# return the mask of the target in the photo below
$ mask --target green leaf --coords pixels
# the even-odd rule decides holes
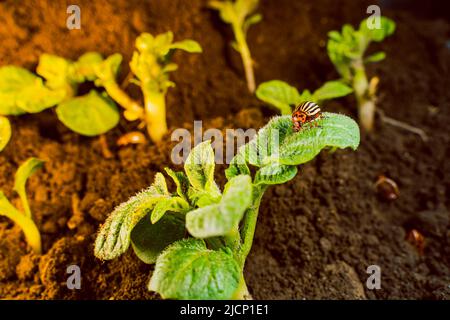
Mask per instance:
[[[320,102],[326,100],[342,97],[352,93],[353,89],[340,81],[327,81],[323,86],[318,89],[313,93],[312,100],[316,102]]]
[[[101,62],[102,63],[92,65],[93,69],[94,67],[95,74],[98,79],[96,79],[95,84],[98,86],[105,86],[109,81],[115,83],[117,75],[118,75],[120,67],[122,60],[122,55],[118,53],[111,55]]]
[[[69,77],[70,70],[73,62],[64,58],[54,55],[44,53],[40,56],[38,65],[36,69],[36,73],[46,79],[46,84],[49,88],[54,89],[60,89],[67,90],[67,94],[72,94],[74,90],[74,85],[73,81]]]
[[[306,89],[304,90],[303,90],[300,96],[299,103],[302,102],[306,101],[310,101],[313,100],[313,96],[311,92],[307,89]]]
[[[188,156],[184,165],[185,172],[193,188],[197,190],[203,190],[209,193],[216,195],[220,192],[214,180],[214,175],[215,161],[214,152],[211,146],[211,141],[206,141],[197,145]]]
[[[172,170],[169,168],[165,168],[166,173],[170,176],[176,185],[177,189],[177,194],[181,197],[187,200],[187,194],[189,189],[190,183],[189,185],[189,180],[186,175],[182,172],[176,172]]]
[[[36,76],[27,70],[16,66],[6,66],[0,68],[0,115],[19,115],[26,112],[31,113],[40,112],[45,109],[55,105],[62,101],[65,95],[65,90],[51,90],[44,86],[42,79]]]
[[[181,197],[169,197],[159,201],[155,206],[152,212],[151,217],[151,223],[154,224],[158,222],[164,215],[167,211],[183,213],[189,210],[189,204]]]
[[[87,52],[80,57],[72,66],[71,78],[75,80],[80,83],[87,81],[94,81],[97,77],[96,73],[96,69],[103,61],[102,55],[96,52]],[[118,70],[113,70],[114,74],[116,74]],[[115,69],[118,69],[118,66],[114,66]]]
[[[385,59],[386,55],[384,52],[378,52],[369,56],[364,59],[364,63],[373,63],[381,61]]]
[[[251,205],[252,195],[252,187],[250,175],[239,175],[231,179],[226,185],[224,194],[219,203],[207,206],[188,212],[186,216],[186,227],[192,236],[199,238],[206,238],[227,235],[238,231],[238,225],[244,214],[246,209]]]
[[[297,173],[297,168],[296,166],[277,164],[279,163],[274,163],[269,165],[265,166],[258,170],[255,176],[255,184],[265,184],[267,185],[282,184],[289,181],[295,177]]]
[[[8,118],[4,117],[5,116],[0,116],[0,152],[5,148],[9,141],[11,137],[11,126],[9,121]]]
[[[373,41],[380,42],[386,38],[387,37],[393,34],[396,28],[396,25],[394,21],[388,18],[384,17],[380,17],[380,28],[376,28],[370,29],[367,23],[368,19],[363,20],[360,24],[360,29],[358,29],[362,32]]]
[[[282,81],[276,80],[265,82],[259,85],[256,91],[256,96],[261,100],[267,103],[272,105],[280,110],[283,115],[292,113],[292,108],[290,107],[295,105],[302,101],[301,100],[300,95],[297,89]]]
[[[235,155],[231,161],[229,166],[225,171],[226,178],[229,180],[234,177],[240,175],[250,175],[251,173],[246,163],[245,158],[241,153],[239,153]]]
[[[355,150],[359,146],[360,137],[359,128],[355,121],[348,117],[343,115],[330,113],[323,113],[322,117],[309,124],[304,125],[301,131],[295,132],[292,127],[292,120],[290,116],[281,116],[273,118],[265,127],[261,128],[256,136],[239,152],[245,156],[247,162],[258,167],[275,166],[264,169],[265,170],[283,170],[287,169],[283,167],[277,169],[276,165],[282,165],[295,166],[312,160],[323,148],[328,147],[346,148],[350,147]],[[265,176],[271,171],[262,171]],[[279,171],[284,176],[283,172]]]
[[[257,13],[250,16],[246,19],[245,20],[243,26],[243,30],[245,34],[247,32],[249,27],[252,25],[259,23],[262,19],[262,15],[258,13]]]
[[[170,49],[180,49],[190,53],[201,53],[202,51],[202,49],[199,43],[193,40],[188,39],[182,41],[176,42],[170,45]]]
[[[306,127],[297,133],[293,132],[285,137],[285,139],[281,142],[278,155],[274,155],[273,161],[281,164],[290,165],[297,165],[302,164],[311,160],[325,147],[335,147],[343,149],[349,147],[355,150],[358,146],[360,141],[360,134],[358,125],[354,120],[344,115],[331,113],[324,113],[321,119],[316,120],[317,124]],[[292,119],[286,118],[282,120],[290,123]]]
[[[238,23],[238,17],[237,17],[233,3],[230,1],[210,1],[209,3],[209,7],[213,9],[218,10],[221,18],[223,22],[230,24],[234,23]]]
[[[184,220],[176,215],[168,214],[162,217],[158,222],[154,224],[150,223],[150,219],[149,215],[142,218],[133,229],[130,236],[132,247],[135,253],[144,263],[151,264],[155,263],[158,256],[167,246],[174,242],[183,238],[185,233]]]
[[[119,111],[115,103],[110,98],[101,95],[94,90],[91,90],[89,94],[60,103],[56,109],[57,115],[60,121],[64,123],[70,129],[80,134],[88,136],[94,136],[105,133],[116,126],[120,119]]]
[[[20,166],[16,172],[15,176],[14,189],[18,194],[21,200],[26,216],[31,217],[31,211],[28,202],[26,192],[26,183],[28,178],[37,170],[43,166],[44,161],[36,158],[29,158]]]
[[[104,260],[108,260],[116,258],[127,250],[130,244],[130,236],[131,232],[137,223],[151,211],[157,203],[168,196],[166,183],[162,174],[158,172],[155,177],[155,182],[148,188],[132,197],[127,201],[121,204],[110,214],[105,222],[101,227],[97,236],[95,243],[94,253],[96,257]],[[150,225],[151,223],[147,220]]]
[[[195,239],[187,239],[178,241],[167,248],[157,259],[155,269],[149,284],[149,290],[157,292],[161,295],[163,299],[198,299],[202,300],[213,299],[230,299],[238,288],[240,277],[240,269],[237,263],[230,254],[223,251],[214,251],[207,248],[203,240]]]
[[[280,144],[282,143],[286,136],[293,134],[293,127],[290,114],[289,116],[273,117],[264,127],[259,130],[257,135],[239,151],[245,156],[246,162],[256,166],[264,166],[269,158],[279,153]]]

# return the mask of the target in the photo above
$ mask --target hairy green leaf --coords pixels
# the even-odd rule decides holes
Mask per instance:
[[[151,223],[154,224],[158,222],[164,215],[167,211],[183,213],[189,210],[189,205],[184,198],[180,197],[167,197],[167,198],[160,200],[155,206],[151,214]]]
[[[101,95],[94,90],[91,90],[89,94],[62,102],[56,109],[57,116],[68,128],[80,134],[88,136],[94,136],[105,133],[116,126],[120,119],[119,111],[115,103],[110,98]]]
[[[44,85],[42,79],[36,76],[27,70],[16,66],[6,66],[0,68],[0,115],[19,115],[25,113],[36,113],[53,106],[62,101],[65,95],[65,90],[51,90]]]
[[[158,256],[167,246],[174,242],[183,238],[185,233],[184,220],[179,216],[172,214],[166,214],[155,224],[150,223],[150,219],[149,215],[142,218],[133,229],[130,236],[131,238],[132,247],[135,253],[144,263],[151,264],[155,263]]]
[[[312,100],[318,103],[325,100],[328,100],[345,96],[353,92],[353,89],[340,81],[328,81],[321,87],[315,91],[312,96]]]
[[[218,204],[214,204],[207,206],[188,212],[186,216],[186,227],[190,233],[197,238],[207,238],[217,236],[222,236],[237,232],[239,223],[243,216],[246,209],[250,206],[252,197],[252,187],[250,175],[238,175],[230,180],[226,185],[224,193],[222,198]]]
[[[43,166],[44,161],[36,158],[29,158],[20,166],[16,172],[15,176],[14,189],[18,194],[21,200],[25,213],[29,217],[31,217],[31,211],[28,202],[26,194],[26,182],[31,175],[37,170]]]
[[[149,284],[149,290],[157,292],[165,299],[199,299],[203,300],[212,299],[230,299],[238,288],[240,277],[240,269],[237,263],[229,253],[222,251],[214,251],[207,248],[203,240],[195,239],[188,239],[178,241],[167,248],[157,259],[155,269]]]
[[[359,144],[360,137],[359,128],[355,121],[348,117],[343,115],[330,113],[323,113],[323,116],[311,123],[305,125],[300,132],[295,132],[292,128],[292,120],[290,116],[281,116],[271,119],[265,127],[261,128],[253,140],[240,150],[240,153],[244,155],[247,162],[258,167],[272,166],[273,164],[280,165],[298,165],[312,160],[323,148],[328,147],[346,148],[349,147],[356,149]]]
[[[241,153],[237,153],[233,158],[231,161],[229,166],[225,171],[226,178],[229,180],[234,177],[240,175],[250,175],[250,170],[247,165],[245,159],[245,158]]]
[[[273,163],[263,167],[257,171],[255,178],[255,184],[263,184],[267,185],[282,184],[292,179],[296,176],[297,172],[297,167],[290,165],[284,165],[276,163]]]
[[[188,156],[184,165],[185,172],[194,190],[190,194],[193,199],[197,198],[202,192],[207,194],[210,199],[217,199],[220,195],[220,191],[214,180],[215,157],[210,141],[206,141],[197,145]]]
[[[116,258],[127,250],[130,244],[130,233],[138,222],[150,212],[157,203],[168,196],[167,187],[162,173],[157,173],[155,177],[155,181],[150,187],[134,196],[120,205],[110,214],[105,222],[101,227],[97,236],[94,250],[95,256],[103,260],[108,260]]]
[[[170,176],[176,185],[177,189],[177,194],[181,197],[187,200],[187,196],[189,188],[190,185],[189,180],[186,175],[182,172],[176,172],[172,170],[169,168],[165,168],[166,173]]]
[[[290,165],[298,165],[312,160],[323,148],[328,147],[346,148],[349,147],[355,150],[358,146],[360,141],[360,134],[358,125],[354,120],[346,116],[339,114],[327,113],[323,113],[323,117],[315,122],[317,123],[306,128],[297,133],[293,133],[285,137],[280,145],[279,154],[275,155],[275,159],[281,164]],[[289,118],[284,121],[291,121]]]
[[[11,137],[11,126],[8,118],[3,116],[0,116],[0,151],[1,151],[5,148],[9,141]]]
[[[276,80],[265,82],[259,85],[256,91],[256,96],[261,100],[278,108],[283,115],[292,114],[292,107],[301,102],[301,97],[297,89],[282,81]]]
[[[392,35],[394,33],[396,26],[394,21],[386,17],[380,17],[380,28],[376,28],[374,25],[371,29],[368,24],[368,19],[363,20],[360,24],[359,30],[365,34],[370,40],[374,41],[379,42],[383,40],[388,36]]]

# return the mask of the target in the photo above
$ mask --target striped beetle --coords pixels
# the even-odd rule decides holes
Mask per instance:
[[[317,104],[313,102],[305,101],[298,105],[294,110],[292,117],[294,131],[299,132],[301,129],[303,124],[313,121],[321,117],[321,109]]]

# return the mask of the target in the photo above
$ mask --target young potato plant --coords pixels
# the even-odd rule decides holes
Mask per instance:
[[[345,96],[349,94],[354,90],[340,81],[329,81],[312,93],[306,89],[300,94],[297,89],[282,81],[278,80],[273,80],[271,81],[265,82],[259,85],[256,91],[256,96],[261,100],[275,107],[284,115],[292,114],[293,108],[302,102],[309,101],[319,104],[327,100],[333,99]]]
[[[125,109],[124,115],[127,120],[132,121],[140,119],[147,129],[149,135],[153,141],[159,142],[167,131],[165,98],[168,88],[176,86],[173,82],[169,80],[169,73],[177,69],[177,64],[170,61],[175,50],[179,49],[191,53],[198,53],[202,52],[201,46],[194,40],[185,40],[177,42],[173,42],[173,34],[171,31],[155,36],[148,33],[142,33],[136,40],[136,47],[137,51],[134,52],[130,65],[131,70],[135,77],[132,82],[140,86],[143,96],[144,102],[144,106],[130,98],[119,85],[116,80],[116,75],[122,59],[121,54],[115,54],[109,57],[95,68],[97,78],[95,81],[96,85],[103,86],[108,94],[120,105]]]
[[[15,223],[20,226],[25,236],[27,242],[35,253],[40,254],[41,252],[41,239],[39,231],[33,220],[31,210],[28,202],[25,188],[27,179],[38,169],[42,167],[44,162],[36,158],[28,158],[18,169],[15,175],[14,189],[19,196],[22,206],[22,210],[20,210],[11,204],[2,191],[0,191],[0,215],[4,216],[10,219]]]
[[[262,15],[254,12],[257,8],[259,0],[237,0],[233,1],[229,0],[223,1],[210,1],[209,4],[211,8],[218,10],[221,18],[224,22],[231,25],[235,38],[235,42],[231,43],[233,48],[240,53],[242,60],[247,83],[248,89],[252,94],[255,90],[255,83],[253,67],[253,62],[247,42],[246,37],[248,29],[251,25],[258,23],[262,20]]]
[[[16,116],[28,113],[38,113],[46,109],[56,106],[56,114],[63,123],[72,130],[82,135],[91,136],[99,135],[113,128],[119,122],[119,114],[118,109],[113,101],[103,94],[93,91],[83,96],[75,97],[79,84],[95,79],[93,68],[94,65],[103,59],[98,53],[86,53],[76,61],[71,61],[54,55],[44,54],[40,56],[39,63],[36,70],[38,76],[23,68],[15,66],[5,66],[0,68],[0,116]],[[7,142],[9,132],[5,129],[0,131],[0,141]]]
[[[384,52],[378,52],[369,56],[365,56],[366,51],[371,42],[380,42],[395,31],[395,22],[385,17],[380,17],[380,24],[379,28],[370,29],[367,20],[363,20],[360,24],[359,29],[355,30],[351,25],[344,25],[341,32],[336,31],[332,31],[328,33],[329,38],[327,46],[328,55],[335,66],[343,81],[353,87],[358,106],[358,115],[360,123],[365,131],[370,131],[373,129],[374,116],[376,109],[376,91],[379,80],[377,77],[372,77],[369,82],[365,68],[365,64],[382,60],[386,57]]]
[[[355,121],[343,115],[324,113],[316,125],[308,125],[298,132],[294,132],[291,116],[277,116],[260,130],[253,140],[241,147],[225,172],[228,181],[222,191],[214,180],[214,154],[210,141],[200,143],[191,151],[184,165],[184,172],[176,172],[166,168],[166,172],[176,186],[176,192],[169,192],[163,173],[157,173],[153,184],[117,207],[100,228],[95,244],[95,256],[103,260],[115,259],[131,246],[138,257],[147,264],[156,264],[148,286],[149,290],[157,292],[165,299],[241,299],[250,298],[243,273],[246,258],[252,246],[261,199],[268,186],[285,183],[297,175],[297,166],[312,160],[323,148],[357,148],[360,140],[359,129]]]
[[[141,87],[144,99],[144,107],[129,97],[116,81],[122,59],[121,54],[114,54],[105,59],[97,52],[89,52],[83,55],[75,62],[55,55],[45,54],[41,55],[36,71],[39,76],[17,66],[0,67],[0,116],[15,116],[27,113],[37,113],[54,106],[58,117],[68,128],[82,135],[93,136],[103,134],[117,125],[120,119],[120,114],[114,100],[125,109],[124,115],[126,119],[131,121],[141,119],[146,126],[150,137],[155,141],[159,141],[167,130],[166,119],[165,96],[168,88],[175,85],[169,79],[169,72],[176,70],[178,65],[170,62],[173,53],[177,48],[189,52],[201,52],[201,46],[191,39],[173,43],[173,34],[169,32],[154,37],[147,33],[141,34],[136,41],[136,48],[130,66],[133,73],[137,78],[132,80]],[[104,87],[106,92],[91,91],[83,96],[77,96],[79,84],[92,80],[99,87]],[[0,120],[0,147],[9,140],[6,121]]]

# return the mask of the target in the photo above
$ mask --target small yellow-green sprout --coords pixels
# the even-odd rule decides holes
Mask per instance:
[[[167,131],[165,98],[168,88],[175,86],[173,82],[169,80],[169,73],[176,70],[178,66],[170,61],[175,50],[178,49],[191,53],[200,53],[202,50],[199,44],[193,40],[186,40],[177,42],[173,42],[173,33],[169,31],[160,35],[154,36],[149,33],[143,33],[136,40],[136,50],[133,55],[130,65],[131,70],[135,77],[132,82],[140,86],[144,100],[143,106],[138,102],[130,98],[116,82],[116,75],[122,58],[118,53],[107,58],[101,65],[96,68],[97,79],[96,84],[104,87],[108,94],[125,109],[124,115],[127,120],[132,121],[140,119],[146,127],[149,135],[153,141],[158,142]]]
[[[368,80],[365,68],[365,63],[377,62],[382,60],[386,57],[384,52],[378,52],[369,56],[365,56],[366,51],[371,41],[380,42],[395,32],[395,22],[385,17],[380,17],[380,26],[369,26],[367,20],[363,20],[357,30],[348,24],[344,25],[341,32],[336,31],[332,31],[328,33],[329,38],[327,46],[328,55],[345,83],[353,87],[358,106],[358,111],[359,121],[365,131],[371,131],[373,128],[374,116],[376,109],[375,105],[376,101],[376,91],[379,80],[378,76]]]
[[[0,191],[0,214],[10,219],[15,223],[20,226],[25,236],[27,242],[35,253],[40,254],[41,252],[41,239],[39,231],[33,219],[30,207],[27,199],[25,187],[27,179],[38,169],[42,167],[44,162],[36,158],[30,158],[20,166],[17,171],[15,176],[14,189],[19,196],[22,206],[21,210],[11,204],[2,191]]]
[[[211,8],[218,10],[221,18],[224,22],[231,25],[235,38],[235,42],[232,43],[233,48],[239,52],[241,56],[244,68],[248,89],[252,94],[255,90],[255,82],[253,66],[253,62],[247,42],[246,37],[248,29],[251,25],[255,24],[261,21],[262,15],[254,12],[257,8],[259,0],[238,0],[234,1],[228,0],[223,1],[211,1],[209,4]]]

